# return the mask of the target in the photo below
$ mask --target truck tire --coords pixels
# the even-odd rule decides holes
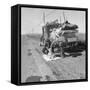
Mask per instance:
[[[54,55],[55,51],[54,53],[55,45],[58,44],[58,46],[56,48],[60,49],[59,50],[60,55],[63,59],[65,56],[63,46],[63,42],[61,41],[54,41],[51,46],[51,53],[53,53]]]

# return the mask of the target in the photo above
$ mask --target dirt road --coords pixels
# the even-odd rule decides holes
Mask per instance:
[[[41,77],[40,78],[36,80],[39,81],[47,81],[64,80],[79,79],[84,79],[85,77],[85,52],[82,52],[81,55],[79,55],[75,57],[70,56],[63,59],[61,59],[53,61],[48,61],[48,62],[43,59],[42,57],[41,48],[39,46],[39,42],[36,40],[25,38],[27,39],[23,38],[26,39],[22,41],[22,62],[21,67],[22,65],[21,69],[22,67],[21,73],[22,71],[22,82],[29,81],[27,82],[34,81],[29,78],[33,76],[37,77]]]

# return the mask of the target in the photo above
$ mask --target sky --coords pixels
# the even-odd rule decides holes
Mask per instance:
[[[62,23],[64,22],[63,11],[66,18],[69,22],[73,24],[77,24],[79,27],[78,29],[80,33],[85,33],[85,11],[81,11],[69,10],[64,10],[50,9],[33,8],[22,7],[21,10],[21,33],[24,34],[37,34],[35,33],[40,34],[42,33],[42,25],[44,24],[43,19],[43,13],[45,13],[45,22],[50,22],[56,20],[57,18],[60,23],[60,18]]]

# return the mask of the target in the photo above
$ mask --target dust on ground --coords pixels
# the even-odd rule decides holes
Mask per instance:
[[[64,80],[82,79],[85,79],[85,72],[86,74],[85,69],[86,66],[85,61],[85,51],[83,51],[76,55],[73,54],[62,59],[60,59],[52,61],[48,61],[48,62],[43,59],[41,49],[39,45],[39,38],[37,35],[34,39],[34,37],[30,37],[26,35],[25,36],[23,35],[21,39],[22,39],[21,42],[21,82],[32,82],[47,81]]]

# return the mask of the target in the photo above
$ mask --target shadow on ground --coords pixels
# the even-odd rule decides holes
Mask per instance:
[[[70,55],[64,55],[67,57],[71,56],[74,57],[81,56],[83,51],[85,51],[85,46],[86,48],[85,43],[80,43],[78,46],[66,49],[64,51]]]
[[[39,82],[42,77],[40,76],[31,76],[27,78],[26,81],[27,82]]]

